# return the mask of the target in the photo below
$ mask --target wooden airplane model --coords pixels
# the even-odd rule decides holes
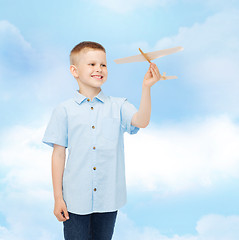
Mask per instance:
[[[151,60],[158,58],[184,50],[183,49],[183,47],[179,47],[181,46],[177,47],[162,50],[145,53],[139,48],[139,50],[141,53],[141,54],[133,56],[122,58],[114,60],[115,63],[119,64],[135,62],[147,61],[151,64]],[[160,80],[175,79],[178,77],[176,76],[166,76],[166,74],[164,71],[163,74]]]

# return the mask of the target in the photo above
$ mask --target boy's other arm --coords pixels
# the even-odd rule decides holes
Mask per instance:
[[[151,97],[150,92],[151,88],[154,84],[160,80],[161,76],[157,67],[155,63],[151,63],[149,68],[146,74],[145,74],[142,86],[142,93],[140,105],[138,112],[135,113],[132,118],[131,123],[132,125],[140,128],[144,128],[147,127],[150,121],[151,109]]]
[[[63,172],[64,172],[66,154],[65,152],[65,148],[66,147],[55,144],[54,145],[52,156],[52,179],[54,195],[55,204],[54,211],[54,215],[57,217],[58,221],[63,221],[67,220],[67,217],[69,217],[67,210],[66,205],[63,198],[62,189]],[[64,216],[62,216],[62,212],[64,212]]]

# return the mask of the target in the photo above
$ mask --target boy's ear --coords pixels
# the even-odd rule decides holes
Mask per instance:
[[[70,65],[70,70],[71,74],[75,77],[78,77],[77,68],[76,69],[75,65]]]

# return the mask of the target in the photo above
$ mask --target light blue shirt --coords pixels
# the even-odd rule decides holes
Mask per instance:
[[[76,90],[73,98],[67,100],[59,104],[53,111],[44,135],[42,142],[52,147],[57,144],[68,148],[68,156],[63,175],[63,198],[66,203],[67,211],[78,214],[87,214],[95,212],[107,212],[116,211],[125,204],[127,200],[125,173],[124,146],[124,132],[131,134],[136,134],[140,129],[130,124],[134,114],[137,110],[134,105],[128,102],[126,98],[107,96],[101,90],[99,94],[91,100],[81,94]]]

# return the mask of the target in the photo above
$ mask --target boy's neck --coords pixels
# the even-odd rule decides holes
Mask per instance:
[[[92,100],[90,101],[92,101],[94,97],[98,95],[101,90],[101,88],[87,89],[88,90],[80,88],[78,89],[79,93],[88,98]]]

